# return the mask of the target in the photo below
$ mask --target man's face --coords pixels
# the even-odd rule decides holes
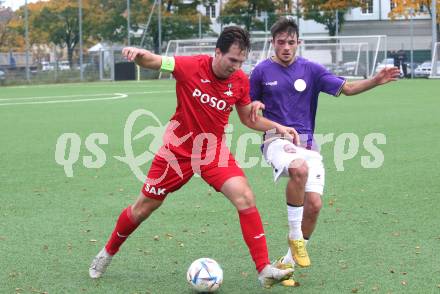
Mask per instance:
[[[236,70],[240,69],[243,63],[247,58],[247,51],[242,49],[236,44],[232,44],[227,53],[222,53],[218,47],[215,51],[215,56],[213,64],[213,69],[215,74],[218,78],[225,79],[232,75]]]
[[[277,60],[282,64],[286,65],[290,65],[293,61],[299,44],[298,38],[295,33],[293,34],[288,34],[287,32],[283,32],[278,34],[273,38],[272,42]]]

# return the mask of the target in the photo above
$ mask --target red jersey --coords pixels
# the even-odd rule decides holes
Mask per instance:
[[[212,69],[213,58],[206,55],[199,55],[195,56],[175,56],[175,65],[173,73],[176,80],[176,87],[177,105],[175,114],[170,118],[171,123],[167,128],[164,138],[164,143],[167,148],[180,155],[187,156],[191,156],[194,142],[198,144],[203,143],[201,148],[205,153],[207,143],[200,139],[204,136],[210,138],[210,144],[215,143],[217,148],[221,145],[224,129],[234,105],[245,106],[251,103],[249,92],[249,82],[248,78],[243,71],[239,70],[235,72],[228,78],[223,80],[216,77]]]

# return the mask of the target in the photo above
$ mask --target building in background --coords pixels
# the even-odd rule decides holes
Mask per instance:
[[[350,9],[345,16],[345,22],[340,33],[342,36],[371,35],[377,35],[379,34],[388,36],[388,50],[393,51],[402,50],[410,50],[411,45],[410,32],[410,20],[402,18],[393,20],[388,16],[393,7],[392,0],[363,0],[365,4],[365,8],[360,8]],[[430,50],[432,39],[431,17],[427,7],[421,7],[421,13],[415,16],[413,20],[414,50]],[[211,17],[212,24],[211,29],[218,34],[221,30],[221,24],[217,21],[221,13],[221,7],[229,0],[217,0],[198,5],[197,9],[201,14]],[[301,36],[328,36],[328,32],[324,25],[318,23],[313,20],[298,19]],[[262,12],[260,16],[263,20],[266,14]],[[294,3],[299,0],[293,0]]]

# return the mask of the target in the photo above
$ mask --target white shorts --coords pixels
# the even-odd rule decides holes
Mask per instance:
[[[308,166],[308,177],[305,188],[305,192],[313,192],[323,194],[325,179],[325,172],[322,157],[318,152],[309,150],[295,145],[290,141],[282,139],[278,139],[266,144],[263,150],[264,159],[273,167],[274,182],[278,180],[280,176],[289,177],[289,172],[288,170],[291,162],[297,159],[304,159]]]

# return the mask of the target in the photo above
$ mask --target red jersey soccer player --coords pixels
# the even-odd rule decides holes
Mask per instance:
[[[168,194],[179,189],[197,172],[205,181],[227,197],[238,211],[243,237],[258,271],[258,279],[263,287],[269,287],[275,282],[289,278],[292,274],[292,269],[281,270],[270,265],[264,232],[260,216],[255,204],[255,199],[244,174],[224,143],[224,129],[234,105],[243,124],[255,130],[264,131],[274,129],[279,133],[293,136],[295,141],[299,138],[294,128],[288,128],[260,116],[255,122],[250,119],[251,107],[249,93],[249,84],[247,76],[239,69],[246,59],[250,47],[249,34],[239,27],[226,27],[216,43],[215,58],[205,55],[189,56],[163,57],[142,49],[130,47],[122,49],[123,56],[143,67],[151,69],[171,71],[176,79],[177,108],[165,133],[163,145],[155,156],[140,195],[135,204],[124,209],[117,220],[116,226],[106,245],[93,260],[89,272],[90,278],[98,278],[103,274],[121,245],[133,231],[159,207]]]

